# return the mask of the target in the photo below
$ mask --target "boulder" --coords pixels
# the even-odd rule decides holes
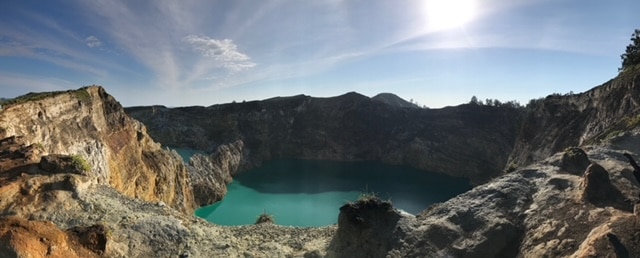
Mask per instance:
[[[633,212],[633,206],[611,182],[609,177],[609,173],[601,166],[595,163],[591,163],[585,172],[580,185],[581,193],[581,200],[591,203],[599,207],[611,206],[617,209]]]
[[[588,158],[586,153],[581,149],[577,147],[570,147],[565,150],[562,156],[560,167],[562,170],[575,175],[581,175],[587,168],[591,163]]]

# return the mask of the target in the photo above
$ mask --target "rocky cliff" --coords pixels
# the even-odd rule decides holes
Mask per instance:
[[[125,195],[110,185],[96,183],[91,171],[67,154],[46,154],[38,144],[26,145],[22,137],[10,137],[0,140],[0,257],[218,257],[278,257],[322,254],[335,229],[334,227],[301,229],[271,225],[235,227],[220,227],[170,207],[163,201],[151,202]]]
[[[640,108],[640,68],[636,67],[635,69],[629,69],[615,78],[601,85],[583,93],[564,95],[555,94],[545,98],[531,101],[527,114],[521,126],[514,150],[509,159],[509,163],[515,166],[524,165],[547,158],[551,155],[568,147],[599,143],[634,128],[640,123],[640,116],[638,112]]]
[[[169,146],[183,147],[212,152],[220,146],[239,141],[244,142],[243,155],[240,166],[241,170],[257,166],[266,161],[285,158],[337,160],[343,161],[366,160],[376,160],[391,164],[399,164],[471,179],[477,185],[501,174],[514,145],[520,123],[521,110],[516,108],[469,105],[436,109],[403,108],[381,102],[356,93],[349,93],[335,98],[315,98],[307,96],[280,97],[267,100],[200,107],[167,108],[159,106],[126,108],[127,113],[145,124],[153,138]]]
[[[521,123],[508,123],[521,112],[482,106],[464,106],[428,112],[378,106],[383,104],[355,94],[327,99],[316,99],[304,96],[200,108],[164,109],[137,108],[132,111],[152,112],[152,119],[186,119],[171,115],[176,110],[187,116],[201,112],[217,118],[198,122],[197,126],[182,126],[179,120],[165,132],[167,141],[175,137],[176,146],[199,146],[212,153],[206,158],[197,155],[191,162],[194,170],[187,172],[176,154],[164,151],[145,134],[143,126],[123,114],[118,104],[99,87],[42,95],[30,95],[4,106],[0,116],[0,256],[6,257],[267,257],[637,257],[640,252],[640,184],[634,176],[634,170],[623,154],[640,159],[640,123],[636,117],[639,71],[625,72],[616,79],[586,93],[568,96],[552,96],[534,103]],[[315,155],[325,158],[346,157],[356,159],[375,157],[382,150],[413,157],[397,145],[418,140],[446,144],[447,139],[458,140],[452,146],[475,148],[475,144],[491,142],[485,137],[504,131],[516,148],[506,147],[503,154],[491,154],[519,162],[518,167],[446,202],[430,207],[417,216],[398,211],[389,203],[369,197],[342,206],[337,226],[318,228],[296,228],[267,225],[220,227],[184,213],[190,191],[202,191],[213,196],[224,194],[206,186],[225,184],[234,171],[284,154]],[[452,157],[440,158],[442,162],[470,161],[473,165],[489,156],[469,157],[474,152],[450,150],[445,147],[439,150]],[[355,141],[373,139],[385,144],[381,147]],[[208,123],[222,128],[214,133],[205,130]],[[283,141],[284,145],[264,146],[272,139]],[[398,122],[390,128],[372,121]],[[155,194],[163,186],[174,193]],[[302,143],[299,151],[286,149]],[[296,112],[317,117],[293,116]],[[434,139],[419,132],[446,138]],[[207,203],[213,199],[198,199],[198,203]],[[109,164],[118,161],[131,167]],[[112,157],[114,151],[127,157]],[[591,93],[592,104],[583,94]],[[189,143],[180,145],[180,136]]]
[[[546,158],[568,147],[596,143],[628,130],[640,123],[637,113],[640,103],[638,69],[630,69],[610,81],[584,93],[563,95],[555,94],[542,99],[532,100],[526,108],[499,107],[468,104],[440,109],[409,108],[394,104],[398,98],[376,96],[372,100],[355,92],[332,98],[315,98],[302,95],[258,101],[201,107],[166,108],[161,106],[126,108],[127,113],[146,124],[151,135],[164,144],[213,152],[220,146],[239,141],[244,143],[239,169],[243,170],[257,166],[268,160],[283,158],[342,160],[375,160],[387,163],[407,165],[417,168],[471,179],[473,183],[478,184],[500,175],[505,170],[512,170]],[[237,171],[225,171],[226,176]]]
[[[66,92],[28,94],[5,104],[0,112],[0,139],[15,136],[20,137],[25,144],[37,146],[45,153],[75,155],[80,159],[85,160],[90,168],[88,172],[91,179],[98,184],[108,185],[128,196],[151,202],[163,202],[176,209],[190,213],[195,207],[189,179],[187,171],[178,155],[165,150],[148,136],[144,125],[125,114],[120,104],[101,87],[94,86]]]

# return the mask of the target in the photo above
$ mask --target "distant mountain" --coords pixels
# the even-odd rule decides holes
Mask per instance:
[[[391,106],[403,108],[419,108],[419,106],[413,103],[407,101],[394,94],[390,93],[381,93],[371,98],[375,101],[381,102],[387,104]]]

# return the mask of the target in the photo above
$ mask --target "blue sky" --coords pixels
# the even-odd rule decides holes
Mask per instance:
[[[390,92],[432,108],[465,103],[474,95],[481,99],[517,100],[524,104],[530,99],[554,93],[582,92],[613,78],[620,64],[620,58],[634,29],[640,27],[640,0],[408,0],[404,1],[358,0],[303,1],[299,0],[262,1],[248,0],[224,1],[195,0],[177,1],[57,1],[5,0],[0,3],[0,97],[13,97],[30,92],[73,89],[92,84],[102,85],[125,106],[160,104],[169,106],[202,105],[302,94],[323,97],[354,91],[370,96],[383,92]]]

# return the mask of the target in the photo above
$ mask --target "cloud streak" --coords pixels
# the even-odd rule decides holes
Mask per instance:
[[[89,37],[85,38],[86,45],[90,48],[98,47],[102,46],[102,42],[95,36],[91,35],[93,36],[87,36]]]
[[[228,39],[218,40],[210,38],[206,36],[189,35],[189,36],[184,37],[184,41],[188,43],[192,46],[193,50],[201,54],[205,57],[213,58],[221,68],[223,67],[233,71],[239,71],[248,69],[257,66],[246,54],[239,52],[237,45],[234,44],[232,40]]]

